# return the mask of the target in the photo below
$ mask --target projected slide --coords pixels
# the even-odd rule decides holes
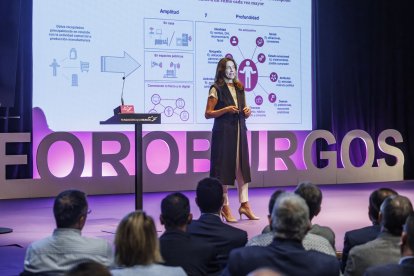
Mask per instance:
[[[205,120],[204,113],[209,89],[213,82],[217,63],[223,57],[233,57],[239,65],[237,76],[245,87],[247,104],[252,107],[252,115],[247,122],[249,130],[308,130],[312,128],[311,53],[311,1],[255,0],[251,1],[231,0],[142,1],[128,0],[84,1],[78,0],[64,1],[45,0],[33,2],[33,106],[38,107],[44,112],[49,128],[55,131],[90,131],[131,130],[129,126],[103,126],[98,123],[112,116],[114,107],[120,105],[122,94],[125,104],[134,105],[136,113],[162,113],[162,125],[144,126],[149,130],[178,130],[193,131],[211,130],[213,120]]]

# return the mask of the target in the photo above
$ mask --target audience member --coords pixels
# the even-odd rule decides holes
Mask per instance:
[[[369,267],[392,263],[398,263],[400,256],[400,249],[399,242],[403,226],[407,217],[413,210],[412,204],[408,198],[398,195],[391,195],[385,199],[380,208],[380,212],[379,219],[381,227],[381,231],[377,238],[369,242],[355,247],[350,251],[344,273],[346,275],[362,275]]]
[[[308,206],[309,210],[309,218],[311,222],[313,218],[319,214],[321,210],[322,198],[322,193],[319,187],[309,182],[302,182],[295,189],[294,193],[302,197],[306,202]],[[313,224],[309,232],[310,233],[321,236],[325,238],[329,241],[335,251],[335,235],[332,229],[325,226],[321,226],[317,224]]]
[[[107,267],[103,266],[102,264],[91,261],[81,263],[74,267],[65,274],[65,276],[92,276],[90,275],[97,276],[111,276],[111,274]]]
[[[75,190],[67,190],[59,194],[54,201],[53,211],[57,227],[54,231],[52,236],[46,238],[32,243],[27,249],[24,264],[25,273],[35,273],[45,275],[62,275],[76,265],[86,261],[95,261],[109,267],[112,261],[112,248],[108,242],[102,239],[82,237],[81,232],[86,222],[88,211],[88,205],[85,193]]]
[[[307,250],[313,250],[321,252],[329,255],[336,256],[336,253],[327,239],[317,235],[309,233],[307,233],[303,239],[302,242],[303,247]],[[250,240],[248,242],[246,246],[267,246],[272,243],[274,236],[273,230],[271,231],[254,237]],[[283,194],[283,191],[277,189],[272,195],[270,199],[268,209],[269,207],[269,215],[268,215],[270,230],[271,228],[271,215],[275,202],[279,196],[279,195]]]
[[[198,220],[193,220],[188,226],[188,232],[194,237],[209,243],[215,247],[217,256],[217,263],[223,268],[227,261],[229,253],[232,249],[245,246],[247,239],[247,232],[221,222],[220,213],[223,203],[223,187],[221,183],[218,179],[209,177],[210,178],[205,178],[198,183],[196,191],[196,202],[201,212],[201,215]],[[215,267],[209,267],[209,271],[210,273],[214,271]]]
[[[268,208],[269,212],[268,219],[270,222],[271,215],[273,208],[275,202],[279,195],[287,191],[283,190],[276,190],[272,195],[270,199],[268,204]],[[262,231],[262,235],[263,234],[267,233],[272,232],[270,223],[267,225],[266,225]]]
[[[391,264],[369,268],[364,275],[369,276],[392,276],[396,275],[401,276],[409,276],[414,275],[414,215],[412,212],[407,218],[401,238],[400,247],[401,254],[401,258],[398,264]]]
[[[192,215],[190,212],[190,206],[188,198],[181,193],[173,193],[164,198],[161,203],[161,213],[160,218],[161,224],[165,226],[165,231],[159,239],[160,243],[161,255],[165,261],[165,265],[172,266],[181,266],[188,275],[207,275],[208,271],[208,265],[214,261],[215,255],[214,247],[206,242],[196,239],[186,232],[187,226],[192,221]]]
[[[231,252],[228,264],[222,275],[245,275],[259,268],[270,267],[275,269],[287,275],[339,275],[340,271],[339,262],[335,257],[311,250],[307,252],[301,243],[308,230],[310,229],[309,210],[304,200],[295,194],[285,193],[277,199],[272,212],[271,221],[272,228],[275,233],[275,239],[269,246],[265,247],[253,246],[236,249]]]
[[[154,222],[152,218],[142,211],[136,211],[128,214],[122,219],[117,228],[114,242],[115,246],[115,265],[118,267],[110,271],[113,276],[121,275],[125,276],[132,275],[162,275],[167,276],[174,275],[187,275],[181,267],[170,267],[159,264],[163,261],[159,248],[159,243]]]
[[[388,196],[393,195],[397,195],[397,192],[391,189],[387,188],[381,188],[372,192],[369,198],[368,216],[373,225],[362,228],[349,231],[345,233],[341,267],[342,271],[344,271],[348,256],[350,250],[355,246],[360,245],[373,240],[377,237],[380,232],[379,217],[380,207],[382,203]]]

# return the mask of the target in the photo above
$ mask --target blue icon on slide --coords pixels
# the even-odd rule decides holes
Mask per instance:
[[[77,87],[78,85],[78,75],[76,74],[72,74],[72,84],[71,86]]]
[[[57,62],[55,58],[54,57],[53,62],[48,66],[51,67],[52,67],[53,71],[53,73],[52,73],[55,78],[57,75],[57,68],[61,66],[57,63]]]
[[[177,78],[177,69],[180,69],[180,63],[175,63],[171,62],[169,67],[173,69],[167,69],[166,72],[163,77],[166,78]]]
[[[77,58],[77,52],[75,48],[71,48],[69,55],[69,58],[72,60],[76,60]]]

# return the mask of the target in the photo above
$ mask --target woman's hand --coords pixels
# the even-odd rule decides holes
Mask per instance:
[[[235,114],[239,112],[239,110],[236,106],[232,105],[233,106],[227,106],[226,109],[227,113]]]
[[[247,118],[251,115],[251,111],[250,107],[246,106],[243,110],[243,112],[246,118]]]

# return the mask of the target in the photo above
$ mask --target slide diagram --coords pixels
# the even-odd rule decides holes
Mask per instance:
[[[88,73],[90,68],[90,61],[81,60],[78,56],[78,52],[76,48],[72,48],[67,51],[67,56],[65,57],[57,58],[53,57],[52,61],[50,62],[49,67],[51,68],[50,73],[53,77],[53,78],[57,78],[62,77],[70,81],[66,81],[69,86],[74,87],[79,87],[79,75],[83,73]]]
[[[163,114],[162,121],[167,124],[176,123],[190,123],[194,122],[191,111],[193,110],[193,100],[194,88],[193,83],[175,83],[146,82],[146,86],[145,91],[146,95],[145,100],[146,112],[151,113],[159,113]]]
[[[145,80],[148,81],[171,81],[171,80],[183,82],[193,82],[193,75],[194,53],[164,52],[145,51]]]
[[[214,120],[207,120],[204,116],[209,87],[213,84],[218,61],[225,56],[232,56],[238,65],[237,76],[245,87],[247,104],[253,109],[248,122],[250,130],[310,129],[312,125],[311,22],[311,1],[202,1],[198,0],[178,1],[146,1],[124,0],[121,5],[117,0],[97,1],[64,1],[42,0],[33,4],[33,105],[42,109],[48,119],[49,127],[56,131],[84,131],[129,130],[126,126],[103,126],[98,122],[113,115],[113,107],[121,103],[121,94],[127,104],[133,105],[136,113],[157,112],[162,114],[162,125],[145,126],[151,130],[204,131],[210,130]]]
[[[161,107],[162,112],[165,116],[170,117],[175,116],[173,115],[178,115],[180,120],[184,122],[189,120],[190,115],[188,111],[184,109],[185,105],[186,104],[184,99],[180,98],[172,99],[162,99],[160,95],[158,94],[153,94],[151,97],[151,101],[154,105],[154,107],[147,112],[150,113],[159,113],[160,108],[158,107]],[[172,104],[170,103],[173,102]]]
[[[164,114],[163,119],[163,123],[194,123],[192,114],[193,110],[194,94],[194,84],[193,71],[194,57],[193,53],[169,52],[145,51],[145,109],[149,112],[160,113]]]
[[[167,50],[172,50],[193,51],[194,49],[193,44],[193,22],[191,21],[172,20],[162,19],[144,19],[145,47],[147,49],[154,49],[152,48]]]
[[[208,92],[204,81],[215,73],[217,62],[223,57],[232,57],[238,64],[237,78],[244,84],[247,103],[252,109],[252,115],[249,123],[271,124],[278,123],[301,123],[301,99],[302,95],[300,79],[300,29],[279,27],[212,23],[208,22],[196,22],[196,46],[197,50],[196,59],[197,64],[207,64],[206,70],[196,72],[196,85],[198,109],[205,103]],[[197,121],[203,121],[203,114],[197,116]]]

